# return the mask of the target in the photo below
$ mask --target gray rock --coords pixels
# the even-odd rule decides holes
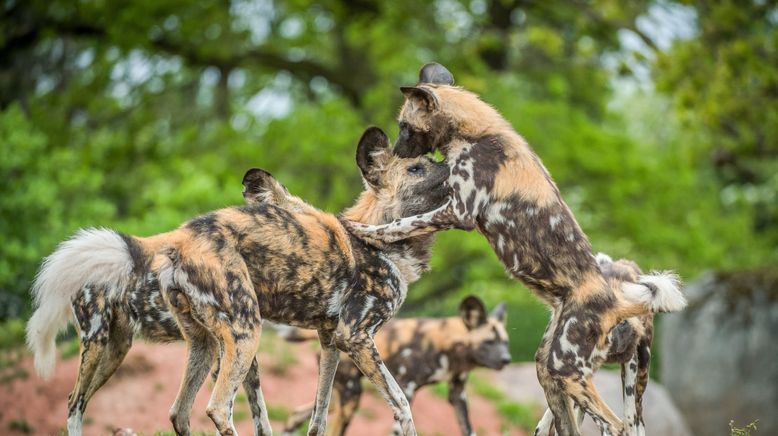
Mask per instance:
[[[692,435],[683,417],[673,403],[665,388],[652,380],[649,384],[643,400],[644,408],[644,418],[647,436],[688,436]],[[546,405],[544,393],[538,382],[534,363],[513,364],[498,373],[499,385],[508,396],[515,401],[527,403],[538,403],[545,411]],[[595,384],[603,399],[617,415],[623,417],[623,406],[620,373],[616,371],[603,369],[597,372],[594,377]],[[582,436],[600,436],[599,430],[588,416],[583,423]]]
[[[759,271],[732,273],[706,273],[698,281],[687,288],[690,305],[684,312],[664,316],[660,323],[661,367],[661,378],[694,432],[700,435],[729,434],[728,424],[732,419],[739,428],[754,420],[759,419],[757,435],[778,435],[778,267]]]

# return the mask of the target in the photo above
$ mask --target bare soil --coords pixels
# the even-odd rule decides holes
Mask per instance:
[[[167,412],[174,400],[183,372],[187,352],[183,343],[158,345],[136,341],[118,372],[91,399],[85,414],[84,435],[110,435],[117,432],[125,434],[150,434],[172,431]],[[0,383],[0,434],[60,435],[66,426],[68,394],[74,386],[78,367],[78,358],[59,359],[53,379],[45,381],[35,375],[29,355],[17,365],[29,375]],[[271,336],[263,344],[259,353],[263,390],[273,422],[274,432],[280,433],[286,415],[297,407],[312,402],[315,392],[317,365],[315,343],[289,344]],[[445,400],[426,388],[418,394],[413,404],[413,415],[419,433],[423,435],[458,435],[459,431],[453,410]],[[369,389],[362,399],[360,410],[348,430],[348,435],[372,435],[389,434],[392,426],[392,415],[390,409],[375,391]],[[469,392],[471,418],[479,435],[524,435],[516,428],[503,432],[504,425],[493,403]],[[191,423],[193,431],[213,434],[215,429],[205,413],[211,386],[210,377],[199,393],[194,405]],[[251,417],[244,396],[240,393],[236,402],[235,419],[238,430],[243,435],[253,434]],[[493,373],[484,370],[479,376],[493,379]]]

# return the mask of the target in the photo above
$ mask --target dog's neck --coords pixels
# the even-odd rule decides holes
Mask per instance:
[[[428,266],[431,255],[431,248],[434,241],[434,234],[430,234],[408,238],[392,243],[384,244],[375,248],[396,265],[402,278],[408,285],[419,279],[422,273],[428,270]],[[387,224],[393,220],[385,217],[377,209],[375,195],[369,192],[363,192],[355,204],[340,215],[346,220],[368,224]],[[358,237],[351,235],[358,240]]]

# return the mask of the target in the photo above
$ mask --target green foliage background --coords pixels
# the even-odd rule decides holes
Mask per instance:
[[[142,235],[166,231],[198,213],[242,202],[240,181],[245,169],[256,165],[271,171],[296,194],[327,211],[337,212],[351,203],[363,187],[353,158],[356,142],[365,126],[379,125],[396,137],[395,116],[402,99],[397,87],[414,83],[419,66],[433,59],[450,67],[460,85],[479,93],[505,115],[541,156],[597,250],[636,260],[644,269],[676,269],[689,281],[705,268],[731,269],[778,264],[778,71],[776,2],[688,2],[649,1],[529,2],[509,0],[370,1],[178,0],[98,1],[32,0],[4,2],[0,33],[0,319],[24,318],[30,314],[29,287],[41,259],[79,227],[102,226]],[[517,282],[510,280],[481,236],[454,231],[439,235],[431,272],[410,290],[405,314],[449,315],[465,294],[477,293],[491,305],[508,300],[514,359],[530,360],[548,317],[545,307]]]

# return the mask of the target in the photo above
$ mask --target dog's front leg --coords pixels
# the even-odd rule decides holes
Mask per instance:
[[[463,436],[470,436],[475,434],[473,431],[469,416],[468,408],[465,390],[466,373],[458,374],[449,382],[448,401],[454,407],[458,423]]]
[[[372,338],[364,331],[351,332],[346,326],[339,326],[339,330],[336,334],[338,348],[346,352],[361,372],[369,379],[388,402],[394,414],[395,420],[399,425],[404,436],[417,436],[411,413],[409,401],[394,378],[388,370],[379,355]]]
[[[457,214],[455,200],[449,200],[443,206],[427,213],[399,219],[387,224],[373,225],[349,221],[345,222],[346,227],[355,235],[370,242],[385,243],[390,243],[409,238],[448,229],[457,228],[471,231],[475,226],[475,220],[471,214]]]
[[[255,357],[243,382],[243,386],[245,391],[251,412],[254,425],[254,432],[256,436],[267,436],[272,435],[272,430],[269,419],[267,408],[261,388],[261,382],[259,376],[258,360]]]
[[[339,361],[339,353],[334,344],[332,332],[328,331],[320,330],[319,333],[321,348],[319,367],[319,373],[316,397],[313,414],[309,425],[308,434],[310,436],[318,435],[324,433],[333,383]]]

